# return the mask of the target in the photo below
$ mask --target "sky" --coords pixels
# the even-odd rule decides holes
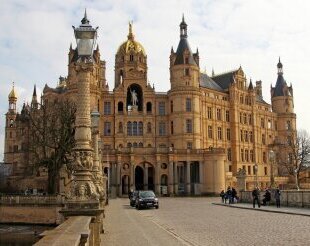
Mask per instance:
[[[0,21],[1,25],[0,38],[0,162],[3,158],[5,115],[8,109],[8,95],[11,90],[13,80],[18,96],[18,111],[24,102],[30,102],[34,84],[38,87],[36,93],[40,94],[45,84],[56,87],[59,76],[67,76],[68,54],[70,43],[75,47],[72,25],[79,26],[86,7],[88,18],[94,27],[98,26],[98,42],[102,59],[106,61],[107,72],[106,77],[111,90],[114,86],[114,59],[119,45],[127,39],[129,21],[133,21],[133,30],[136,38],[145,48],[148,61],[148,81],[155,86],[156,91],[165,92],[170,89],[169,74],[169,58],[171,46],[176,50],[179,40],[179,26],[183,12],[188,26],[188,40],[193,51],[199,48],[200,60],[200,69],[210,74],[213,68],[216,74],[235,69],[241,65],[248,79],[253,81],[262,80],[264,100],[270,103],[270,86],[275,84],[277,77],[277,63],[280,55],[283,64],[284,76],[288,84],[293,86],[295,112],[297,116],[297,128],[310,132],[310,116],[307,106],[310,101],[310,82],[308,77],[310,53],[310,1],[306,0],[160,0],[79,0],[0,0]]]

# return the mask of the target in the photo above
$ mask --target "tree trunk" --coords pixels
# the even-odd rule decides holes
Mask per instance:
[[[299,173],[297,172],[295,172],[295,181],[296,189],[299,190],[300,189],[299,186]]]
[[[51,194],[55,194],[57,191],[57,171],[51,168],[49,168],[48,171],[48,193]]]

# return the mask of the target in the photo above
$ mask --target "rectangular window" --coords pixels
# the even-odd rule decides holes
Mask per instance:
[[[239,118],[240,124],[242,124],[242,113],[240,113]]]
[[[170,101],[170,110],[172,114],[173,112],[173,101]]]
[[[266,143],[266,139],[265,134],[262,134],[262,144],[265,145]]]
[[[267,175],[269,173],[267,171],[267,167],[264,167],[264,174]]]
[[[229,165],[229,172],[232,172],[232,165]]]
[[[248,142],[248,131],[244,131],[245,138],[245,142]]]
[[[110,115],[111,113],[111,102],[106,101],[105,103],[104,101],[104,115]]]
[[[253,162],[254,162],[254,154],[253,150],[250,150],[250,161]]]
[[[208,128],[208,138],[212,139],[213,137],[213,133],[212,135],[213,130],[212,132],[212,126],[209,125]]]
[[[104,136],[110,136],[111,134],[111,122],[104,122]]]
[[[171,135],[175,134],[174,133],[174,127],[173,122],[172,120],[170,124],[171,130]]]
[[[245,150],[241,149],[241,161],[244,162],[244,151]]]
[[[268,129],[271,129],[272,127],[272,123],[270,119],[268,119],[268,126],[267,124]]]
[[[251,166],[248,166],[248,174],[251,175]]]
[[[246,124],[247,124],[247,115],[248,114],[244,113],[243,118],[243,123]]]
[[[192,120],[191,119],[187,119],[186,122],[186,133],[192,133]]]
[[[161,136],[165,136],[166,134],[166,126],[165,122],[159,122],[159,135]]]
[[[217,113],[217,120],[221,120],[221,109],[217,109],[216,111]]]
[[[245,161],[247,161],[248,163],[249,159],[249,152],[246,148],[245,153]]]
[[[250,126],[252,123],[252,114],[249,114],[248,117],[248,122]]]
[[[159,115],[165,115],[165,102],[160,102],[159,101],[158,106]]]
[[[266,152],[263,152],[263,162],[266,163],[267,161],[267,159]]]
[[[231,139],[231,135],[230,130],[231,129],[227,128],[226,133],[226,137],[229,142]]]
[[[212,119],[212,108],[211,107],[207,107],[207,111],[208,119]]]
[[[189,69],[187,68],[185,69],[184,70],[184,74],[185,76],[189,76],[190,74]]]
[[[192,107],[191,103],[191,99],[190,98],[186,98],[186,112],[191,112]]]
[[[218,127],[218,140],[222,140],[222,128],[220,127]]]
[[[264,128],[265,128],[265,123],[264,118],[261,118],[261,127]]]
[[[243,143],[243,130],[240,130],[240,139]]]
[[[252,144],[253,141],[253,135],[252,131],[249,131],[249,139]]]
[[[230,120],[230,114],[229,110],[226,110],[225,116],[226,122],[229,122]]]

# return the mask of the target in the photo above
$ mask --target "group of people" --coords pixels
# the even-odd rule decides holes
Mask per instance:
[[[261,205],[260,200],[260,191],[259,187],[256,187],[252,192],[253,204],[253,208],[255,208],[255,207],[256,202],[259,208],[260,208]],[[263,203],[262,205],[266,206],[271,200],[271,193],[269,189],[267,188],[266,188],[263,200],[262,199]],[[276,188],[274,196],[276,203],[277,208],[280,208],[280,199],[281,193],[279,188]]]
[[[228,186],[226,193],[223,189],[220,194],[220,195],[222,199],[222,203],[227,203],[227,199],[229,204],[237,203],[239,201],[239,197],[237,196],[237,192],[235,188]]]

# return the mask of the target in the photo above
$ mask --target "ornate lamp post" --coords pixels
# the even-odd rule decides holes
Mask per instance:
[[[255,186],[258,187],[258,164],[256,163],[254,164],[255,174]]]
[[[273,163],[274,165],[275,154],[273,150],[270,150],[269,153],[270,169],[270,185],[273,189],[275,185],[274,176]]]
[[[78,80],[77,83],[77,99],[76,126],[75,136],[76,144],[73,155],[74,159],[73,167],[74,173],[74,186],[72,192],[72,196],[77,200],[89,200],[93,199],[98,200],[100,197],[100,190],[98,186],[96,187],[93,181],[93,176],[92,174],[93,168],[98,169],[98,159],[93,158],[93,150],[90,143],[92,134],[91,133],[90,104],[90,77],[93,70],[93,66],[92,57],[97,35],[97,30],[90,25],[85,11],[84,17],[81,21],[82,24],[76,28],[73,26],[75,36],[77,44],[78,59],[75,65]]]

